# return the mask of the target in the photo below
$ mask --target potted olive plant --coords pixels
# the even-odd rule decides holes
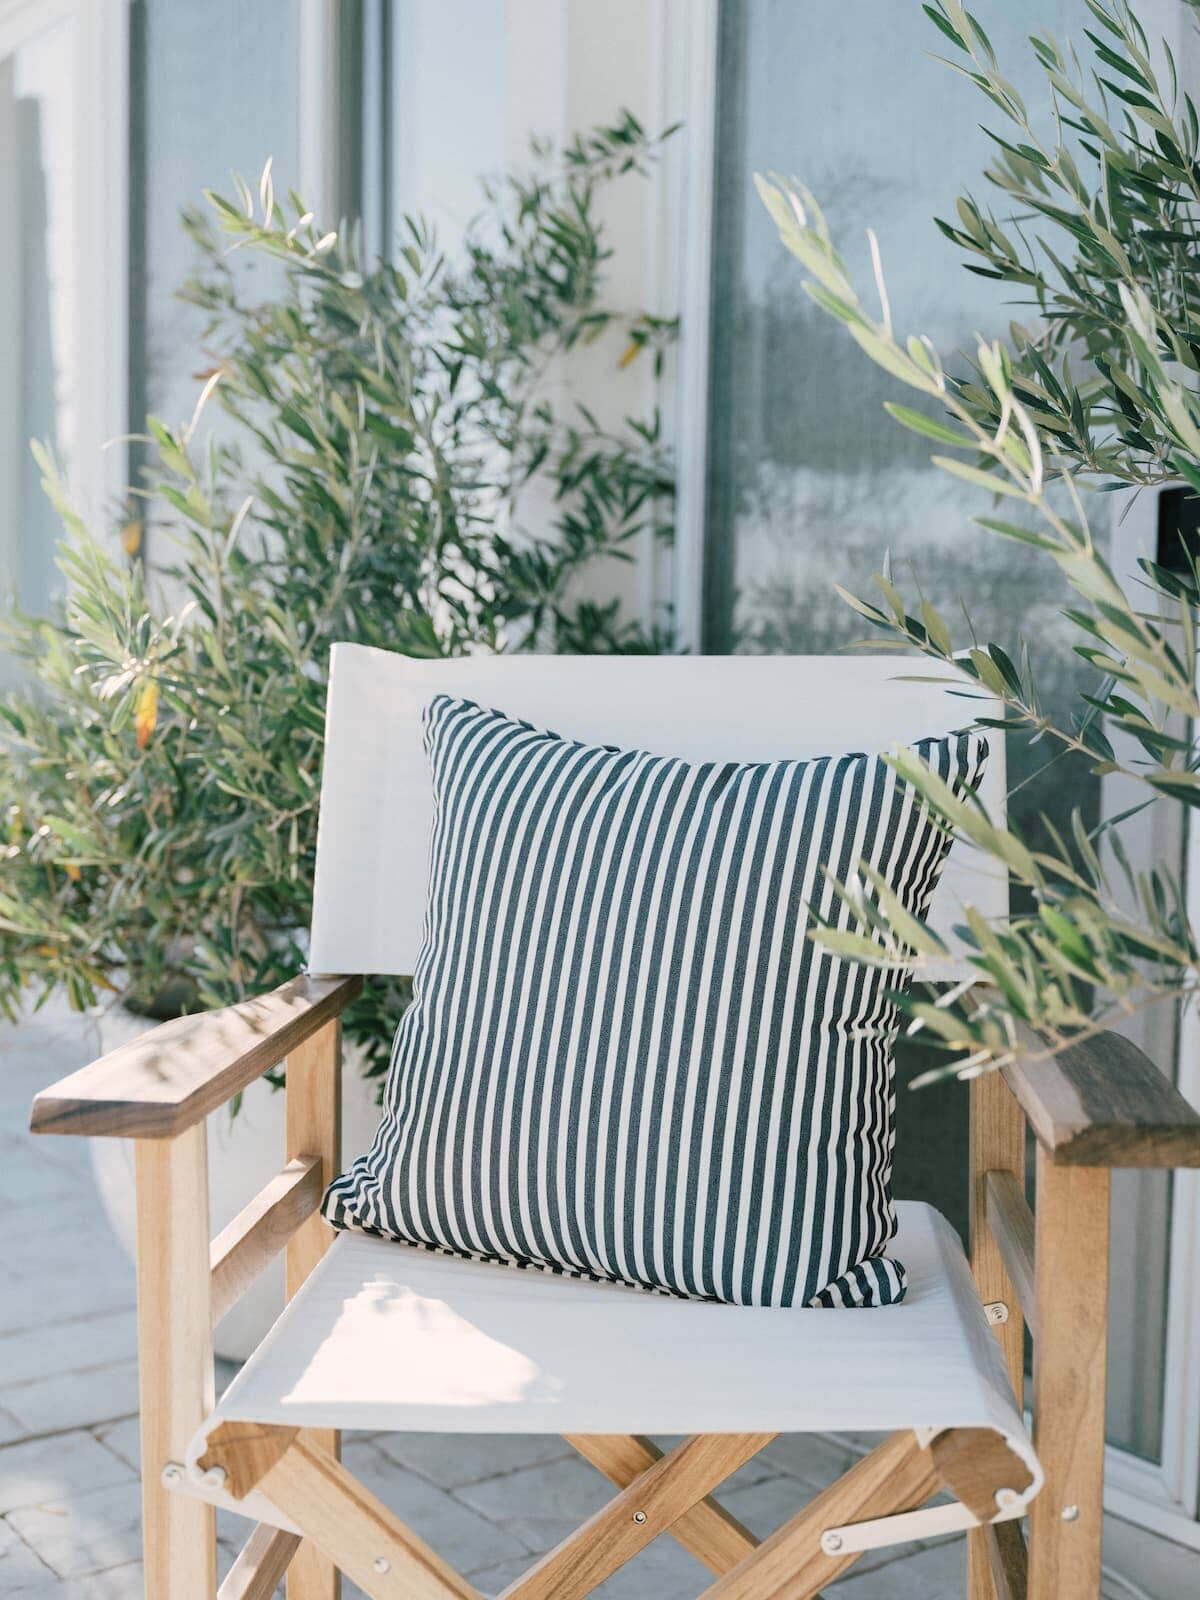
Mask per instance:
[[[186,218],[200,264],[183,297],[204,314],[195,417],[182,429],[149,420],[120,550],[79,523],[48,456],[40,461],[64,522],[65,602],[53,617],[20,619],[8,643],[25,664],[28,689],[0,709],[7,838],[0,866],[0,1007],[8,1014],[59,991],[78,1009],[102,1006],[104,1043],[142,1022],[267,991],[303,966],[311,899],[329,645],[342,638],[430,657],[509,648],[596,652],[659,649],[665,641],[587,597],[586,577],[646,532],[669,538],[672,478],[654,415],[608,427],[546,376],[579,341],[612,340],[614,366],[661,358],[674,326],[648,316],[614,316],[601,300],[606,247],[595,212],[598,188],[653,159],[654,145],[629,115],[485,189],[485,212],[451,264],[422,224],[409,220],[392,258],[365,262],[352,233],[323,231],[296,197],[275,195],[269,164],[260,184]],[[348,1072],[347,1139],[362,1143],[374,1125],[376,1084],[405,995],[397,980],[373,984],[347,1020],[347,1039],[361,1072]],[[279,1100],[268,1088],[212,1133],[218,1157],[253,1169],[213,1186],[237,1205],[279,1164]],[[120,1142],[107,1142],[102,1182],[120,1221],[127,1194]],[[242,1334],[224,1330],[223,1349],[236,1355]]]

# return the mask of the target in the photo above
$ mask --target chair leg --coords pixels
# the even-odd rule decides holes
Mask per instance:
[[[323,1186],[337,1175],[340,1163],[340,1019],[335,1019],[293,1051],[288,1058],[286,1097],[287,1157],[321,1156]],[[341,1585],[337,1567],[313,1543],[305,1540],[291,1561],[287,1579],[287,1600],[339,1600]],[[286,1253],[287,1298],[296,1293],[332,1242],[332,1231],[317,1212],[312,1215],[289,1241]],[[306,1435],[308,1443],[337,1459],[340,1455],[340,1435],[334,1430],[310,1430]]]
[[[967,1531],[967,1600],[999,1600],[992,1569],[987,1529],[978,1528]]]
[[[306,1545],[309,1541],[374,1600],[483,1600],[476,1589],[399,1520],[327,1452],[312,1447],[309,1433],[300,1433],[261,1479],[261,1488],[270,1501],[306,1532]]]
[[[1100,1595],[1107,1337],[1110,1174],[1108,1169],[1056,1166],[1039,1146],[1036,1205],[1036,1285],[1038,1328],[1034,1348],[1034,1445],[1045,1472],[1046,1484],[1031,1505],[1029,1528],[1029,1600],[1095,1600]]]
[[[182,1463],[188,1445],[212,1407],[214,1401],[209,1288],[210,1281],[206,1127],[203,1121],[172,1140],[136,1141],[138,1323],[144,1562],[146,1600],[213,1600],[216,1593],[215,1516],[210,1505],[163,1487],[162,1472],[169,1463]]]
[[[989,1578],[992,1594],[999,1600],[1028,1600],[1029,1593],[1027,1551],[1020,1524],[1016,1521],[1007,1521],[973,1531],[972,1537],[977,1537],[983,1547],[989,1566]],[[969,1547],[968,1562],[971,1558]]]

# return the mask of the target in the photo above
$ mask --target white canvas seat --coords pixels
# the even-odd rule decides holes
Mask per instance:
[[[223,1422],[254,1422],[287,1427],[478,1433],[725,1433],[977,1428],[999,1432],[1033,1474],[1021,1505],[1041,1486],[1041,1471],[1012,1394],[1001,1349],[987,1321],[957,1235],[932,1207],[913,1202],[899,1204],[900,1230],[891,1252],[908,1268],[909,1290],[901,1305],[874,1309],[758,1309],[683,1300],[633,1289],[460,1259],[349,1233],[340,1236],[199,1430],[188,1454],[195,1485],[220,1502],[194,1465],[207,1451],[209,1434]],[[273,1508],[257,1501],[236,1508],[270,1522]]]
[[[994,1335],[988,1324],[957,1236],[935,1209],[918,1202],[899,1203],[900,1232],[890,1252],[906,1263],[910,1287],[902,1304],[868,1310],[752,1308],[686,1300],[636,1289],[462,1259],[356,1234],[342,1234],[225,1393],[196,1439],[194,1455],[201,1455],[212,1426],[229,1419],[290,1426],[456,1432],[553,1433],[891,1430],[906,1427],[990,1426],[1005,1434],[1037,1470]]]

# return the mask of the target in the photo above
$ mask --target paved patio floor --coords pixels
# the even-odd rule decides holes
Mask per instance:
[[[0,1027],[0,1199],[6,1219],[6,1244],[0,1263],[0,1595],[33,1600],[135,1600],[141,1593],[133,1273],[101,1210],[83,1142],[31,1138],[25,1133],[29,1103],[38,1088],[82,1063],[88,1050],[80,1020],[49,1010],[17,1028]],[[600,1476],[554,1437],[471,1438],[350,1434],[344,1451],[350,1468],[487,1594],[495,1594],[612,1493]],[[869,1440],[788,1435],[731,1479],[719,1498],[754,1531],[765,1535],[844,1469]],[[964,1594],[964,1543],[957,1539],[864,1557],[831,1591],[844,1600],[947,1600]],[[1112,1600],[1177,1600],[1200,1592],[1200,1556],[1111,1518],[1106,1525],[1106,1595]],[[703,1589],[706,1573],[665,1537],[596,1592],[611,1600],[684,1600]],[[225,1572],[248,1525],[231,1516],[220,1521],[221,1565]]]

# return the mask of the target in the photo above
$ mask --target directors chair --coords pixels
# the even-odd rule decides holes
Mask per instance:
[[[339,1464],[340,1429],[559,1433],[616,1487],[606,1506],[505,1590],[506,1600],[577,1600],[664,1533],[680,1542],[712,1572],[709,1600],[805,1600],[873,1547],[967,1529],[970,1600],[1094,1600],[1100,1591],[1110,1168],[1200,1166],[1200,1119],[1133,1044],[1106,1034],[1051,1061],[1015,1065],[970,1084],[971,1259],[948,1224],[927,1205],[901,1202],[895,1253],[909,1271],[904,1302],[879,1309],[764,1309],[684,1300],[443,1256],[327,1227],[317,1212],[324,1188],[339,1170],[339,1017],[367,974],[411,974],[421,939],[433,797],[419,722],[435,694],[463,695],[566,736],[698,759],[759,760],[883,749],[960,726],[965,705],[939,685],[901,680],[911,664],[892,658],[483,658],[425,662],[342,644],[332,663],[309,974],[262,998],[164,1024],[44,1091],[32,1107],[34,1132],[133,1138],[136,1149],[145,1572],[150,1600],[212,1600],[217,1593],[213,1507],[229,1507],[255,1522],[220,1600],[266,1600],[286,1572],[291,1600],[335,1600],[342,1572],[376,1600],[477,1600],[477,1591]],[[710,1496],[779,1432],[879,1430],[886,1440],[761,1543]],[[216,1239],[210,1240],[205,1118],[285,1058],[286,1166]],[[287,1251],[287,1309],[216,1405],[211,1328],[279,1251]],[[956,845],[937,894],[933,922],[945,932],[967,898],[988,914],[1004,911],[1007,890]],[[1023,1327],[1034,1333],[1033,1438],[1023,1423]],[[982,795],[995,816],[1003,814],[1003,751],[994,749]],[[1025,1202],[1026,1123],[1036,1139],[1036,1215]],[[664,1454],[646,1438],[655,1433],[685,1437]]]

